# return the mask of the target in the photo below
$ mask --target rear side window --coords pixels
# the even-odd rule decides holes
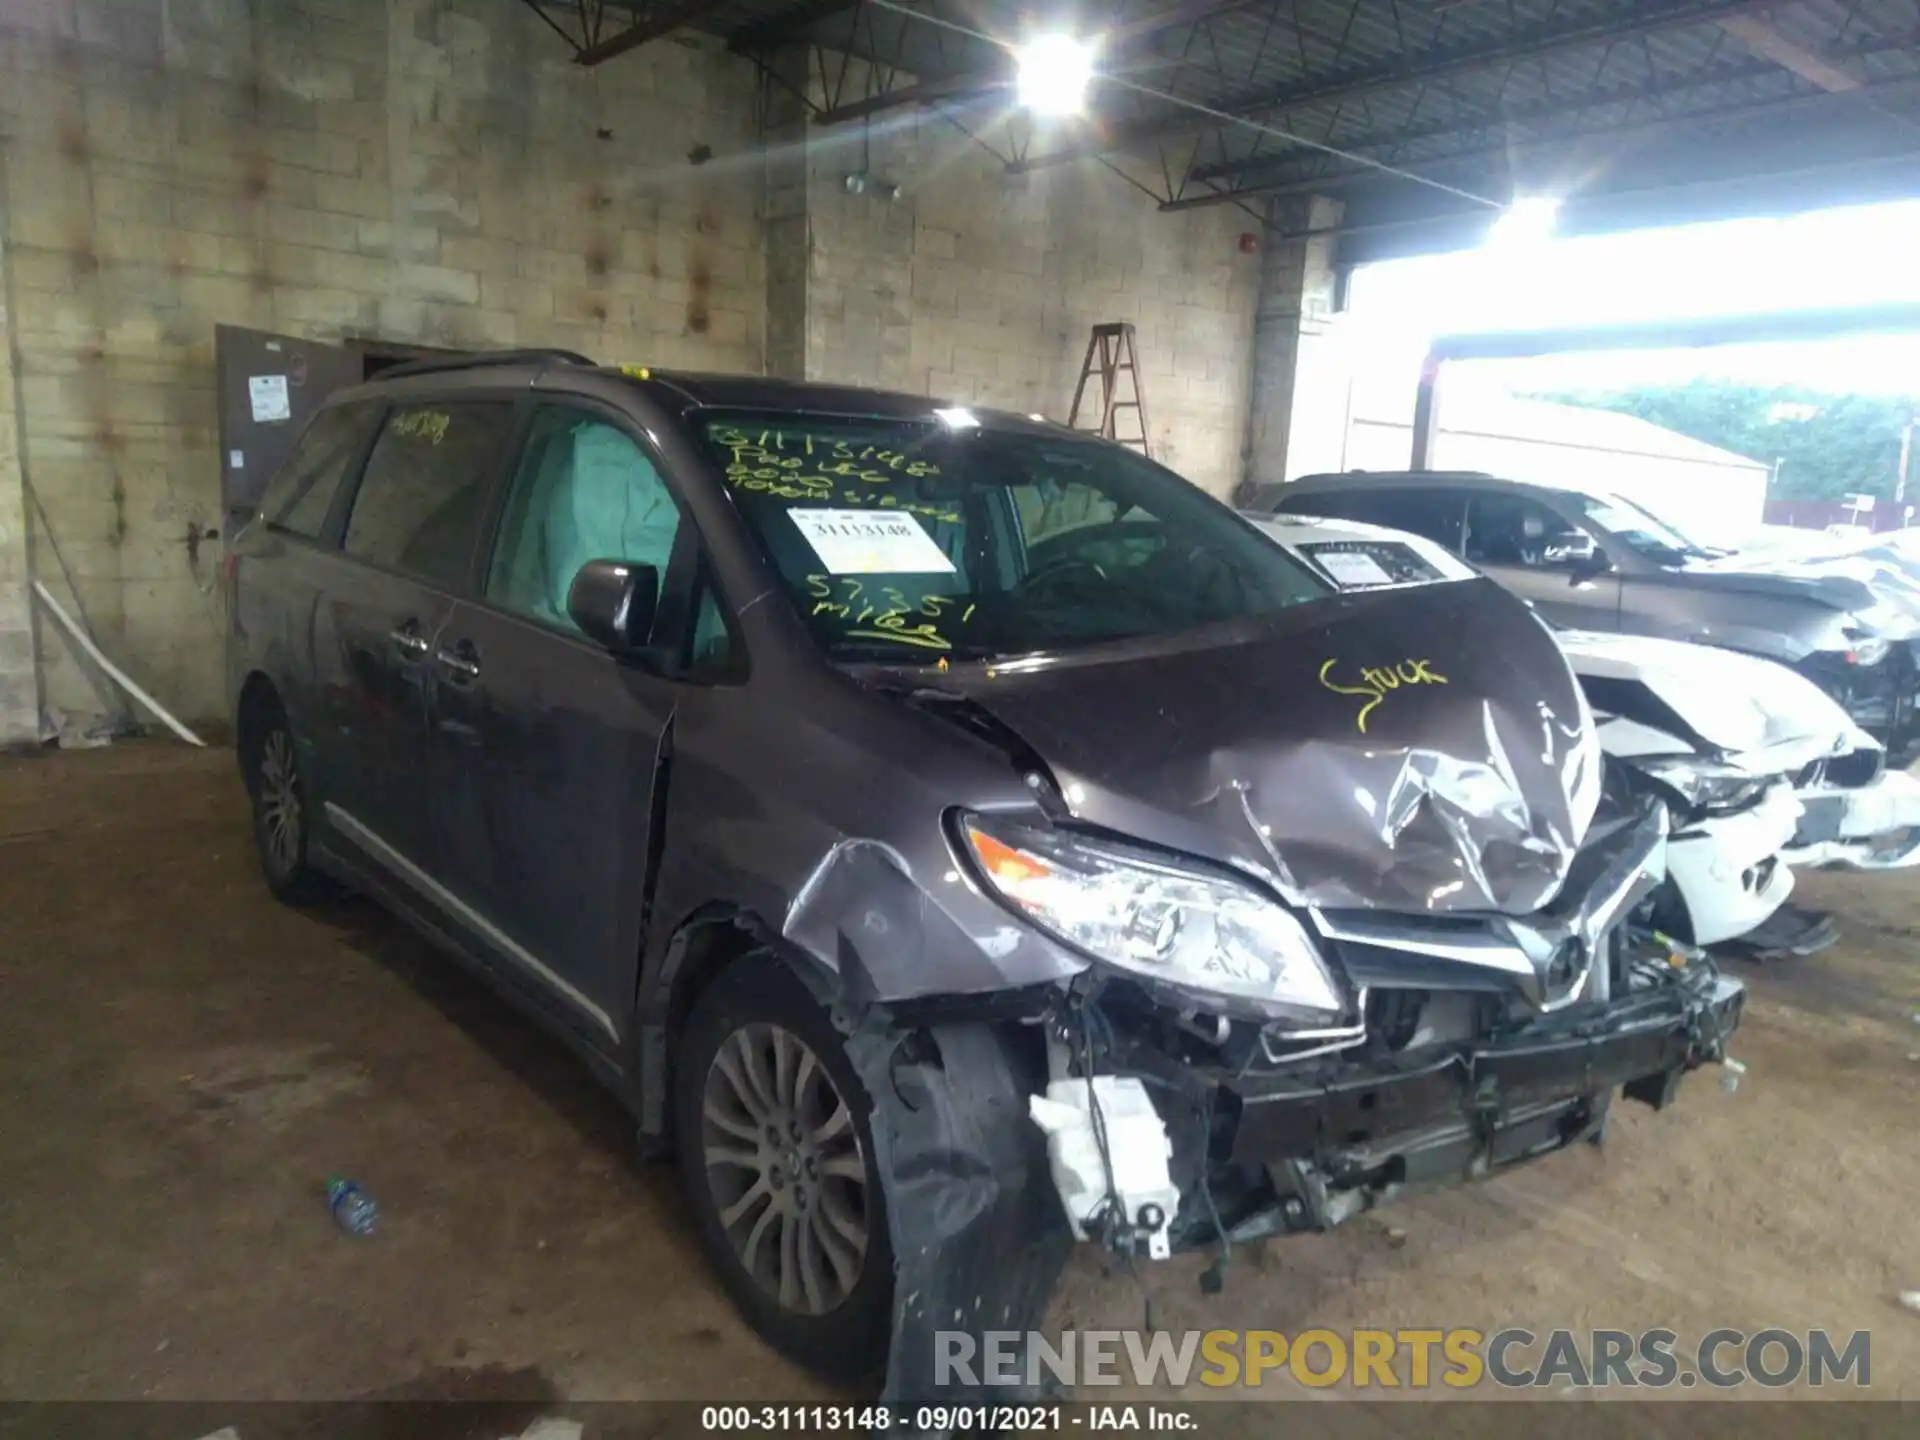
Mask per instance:
[[[442,588],[457,588],[468,570],[487,490],[511,426],[512,406],[504,402],[434,402],[398,407],[391,411],[370,455],[355,499],[344,542],[347,553],[408,573]]]
[[[324,409],[312,419],[290,455],[267,486],[261,502],[260,516],[272,529],[316,539],[324,527],[333,500],[363,442],[372,413],[370,405],[360,403]]]

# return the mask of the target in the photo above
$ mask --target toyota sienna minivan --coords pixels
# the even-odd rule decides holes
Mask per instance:
[[[1133,1257],[1330,1226],[1416,1182],[1481,1174],[1599,1136],[1615,1092],[1663,1107],[1687,1070],[1722,1057],[1742,1004],[1738,984],[1658,949],[1634,918],[1664,873],[1665,809],[1602,759],[1588,707],[1552,638],[1525,606],[1486,580],[1415,592],[1341,593],[1202,490],[1131,450],[1030,418],[824,385],[604,367],[556,351],[411,363],[328,400],[229,553],[231,698],[260,862],[275,894],[305,904],[342,885],[377,897],[569,1045],[631,1108],[644,1146],[676,1156],[699,1233],[730,1295],[767,1341],[827,1374],[885,1377],[890,1396],[933,1394],[935,1330],[1032,1330],[1076,1240]]]

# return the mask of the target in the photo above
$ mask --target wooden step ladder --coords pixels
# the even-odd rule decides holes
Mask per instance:
[[[1067,425],[1140,450],[1144,456],[1151,456],[1146,405],[1138,368],[1134,326],[1130,323],[1112,323],[1093,326]],[[1099,426],[1082,426],[1080,418],[1090,379],[1098,375],[1100,383]],[[1134,411],[1138,434],[1121,434],[1116,421],[1120,411]],[[1123,374],[1131,398],[1121,398],[1120,387]]]

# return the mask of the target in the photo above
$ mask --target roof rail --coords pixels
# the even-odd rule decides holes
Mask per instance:
[[[424,358],[406,362],[381,370],[375,378],[380,380],[485,367],[544,362],[555,362],[592,367],[598,363],[578,353],[562,349],[527,348],[476,352]]]

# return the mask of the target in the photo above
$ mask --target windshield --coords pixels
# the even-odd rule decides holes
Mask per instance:
[[[1670,564],[1719,553],[1697,545],[1672,526],[1631,502],[1616,496],[1577,495],[1576,499],[1588,520],[1611,534],[1639,554],[1657,563]]]
[[[1217,622],[1262,616],[1333,593],[1331,587],[1188,482],[1129,451],[1103,443],[940,423],[786,413],[716,413],[699,421],[741,514],[815,634],[836,658],[906,663],[1001,657],[1182,631]]]

